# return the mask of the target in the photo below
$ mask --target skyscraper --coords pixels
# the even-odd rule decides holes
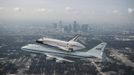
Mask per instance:
[[[88,24],[83,24],[81,27],[81,31],[84,32],[88,32],[89,26],[88,28]]]
[[[79,23],[78,25],[76,21],[74,21],[73,24],[73,32],[78,32],[80,28]]]
[[[59,28],[62,28],[63,26],[61,19],[59,22]]]

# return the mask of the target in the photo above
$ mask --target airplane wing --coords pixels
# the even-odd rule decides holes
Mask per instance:
[[[70,40],[71,41],[76,41],[80,35],[77,34],[75,37]]]
[[[70,60],[60,57],[56,56],[51,54],[45,53],[46,56],[49,57],[55,58],[60,61],[64,61],[71,62],[75,62],[71,60]]]

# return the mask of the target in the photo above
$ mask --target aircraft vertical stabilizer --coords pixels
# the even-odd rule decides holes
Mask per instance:
[[[103,42],[104,43],[101,43],[88,51],[86,53],[93,56],[97,57],[101,59],[102,57],[103,52],[105,47],[106,47],[107,43]]]

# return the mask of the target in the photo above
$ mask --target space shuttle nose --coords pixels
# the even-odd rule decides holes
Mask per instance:
[[[38,43],[43,43],[43,41],[39,39],[35,41]]]

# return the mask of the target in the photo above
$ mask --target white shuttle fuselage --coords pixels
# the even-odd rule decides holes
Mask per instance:
[[[77,35],[76,37],[69,41],[64,41],[56,39],[48,38],[44,37],[37,40],[36,42],[48,45],[56,47],[63,50],[70,51],[80,50],[85,48],[85,46],[84,45],[80,43],[75,41],[78,37]]]

